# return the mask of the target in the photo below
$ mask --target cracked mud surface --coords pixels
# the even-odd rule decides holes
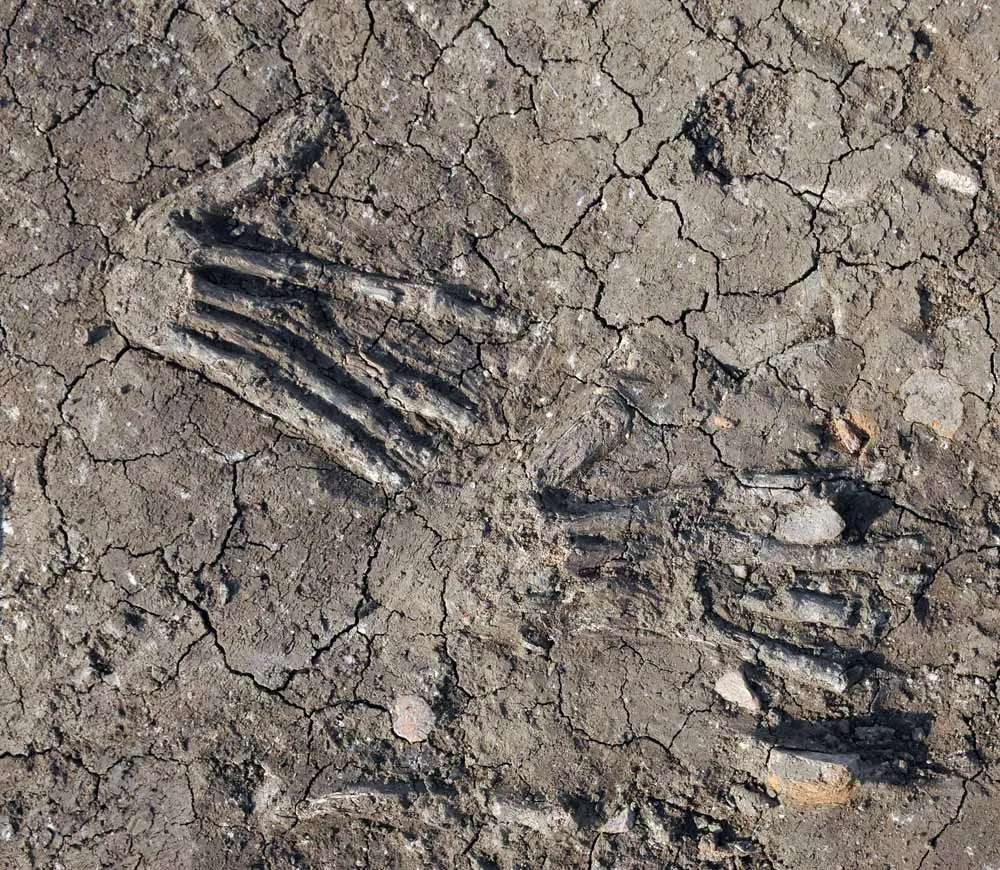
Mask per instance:
[[[1000,867],[1000,696],[1000,409],[997,404],[999,13],[983,2],[737,3],[302,0],[69,3],[0,3],[0,197],[0,866],[15,868],[807,867],[974,868]]]

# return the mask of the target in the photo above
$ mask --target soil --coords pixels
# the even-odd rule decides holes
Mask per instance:
[[[153,0],[144,3],[8,0],[0,6],[0,860],[3,868],[476,868],[979,868],[1000,867],[1000,476],[996,322],[1000,268],[1000,11],[976,2],[555,1]]]

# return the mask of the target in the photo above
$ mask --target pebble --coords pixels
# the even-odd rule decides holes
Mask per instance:
[[[779,519],[775,532],[776,537],[784,542],[807,545],[817,545],[839,538],[845,528],[844,519],[827,501],[802,507]]]
[[[759,712],[761,708],[760,702],[744,676],[740,671],[734,670],[726,673],[719,677],[715,684],[715,691],[725,700],[744,709],[754,712]]]
[[[848,803],[857,789],[860,760],[856,754],[840,754],[773,749],[768,760],[767,786],[781,798],[782,802],[807,806],[830,806]]]
[[[739,35],[740,25],[738,20],[734,17],[725,17],[718,21],[716,28],[717,33],[722,37],[729,40],[735,39]]]
[[[416,743],[426,740],[435,725],[435,718],[433,712],[427,702],[418,696],[412,695],[404,695],[396,698],[393,702],[391,708],[392,730],[399,737],[411,743]]]
[[[962,195],[970,197],[974,197],[979,192],[979,185],[978,181],[970,176],[962,174],[943,167],[937,170],[935,179],[939,185]]]

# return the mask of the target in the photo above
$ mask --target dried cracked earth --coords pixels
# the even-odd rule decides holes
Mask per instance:
[[[0,5],[0,865],[5,868],[646,868],[1000,868],[1000,475],[997,370],[1000,21],[988,2],[855,2],[339,0],[4,0]]]

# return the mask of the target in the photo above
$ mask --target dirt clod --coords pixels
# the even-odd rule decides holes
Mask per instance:
[[[767,784],[784,802],[809,806],[820,806],[844,804],[851,800],[857,790],[860,761],[856,755],[832,754],[813,752],[796,752],[776,749],[772,751],[768,763]]]

